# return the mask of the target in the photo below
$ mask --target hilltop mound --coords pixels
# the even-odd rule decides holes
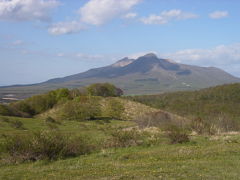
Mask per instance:
[[[51,109],[39,115],[40,118],[44,118],[51,117],[55,119],[62,120],[66,119],[75,120],[81,120],[81,116],[86,112],[83,111],[94,112],[94,116],[91,117],[91,114],[87,115],[86,113],[86,119],[95,119],[110,118],[124,120],[133,120],[142,115],[159,111],[159,110],[140,103],[115,97],[110,97],[106,98],[100,97],[82,97],[79,99],[77,99],[69,101],[63,104],[58,105]],[[88,108],[80,110],[81,106],[88,106]],[[71,112],[68,112],[68,108],[71,108]],[[70,116],[66,117],[66,115],[67,114]],[[73,108],[75,107],[76,109]]]

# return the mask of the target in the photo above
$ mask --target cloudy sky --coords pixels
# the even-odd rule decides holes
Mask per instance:
[[[159,57],[170,58],[175,61],[183,63],[204,66],[213,66],[221,68],[234,75],[240,77],[240,0],[234,0],[0,0],[0,85],[35,83],[47,80],[56,77],[60,77],[77,73],[93,68],[110,64],[126,56],[135,57],[151,52],[157,53]]]

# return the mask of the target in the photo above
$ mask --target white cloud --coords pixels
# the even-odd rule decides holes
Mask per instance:
[[[44,21],[48,21],[50,18],[50,14],[52,9],[56,8],[60,3],[56,0],[0,0],[0,20],[9,21],[30,21],[35,20]]]
[[[185,12],[181,11],[183,10],[173,9],[174,10],[164,11],[158,15],[153,14],[146,17],[142,18],[139,20],[145,24],[165,24],[173,20],[181,20],[197,18],[199,16],[193,13]]]
[[[240,43],[235,43],[237,44],[227,45],[220,45],[214,48],[210,49],[189,49],[178,51],[174,53],[162,55],[165,57],[170,58],[177,61],[178,62],[182,63],[198,65],[202,66],[206,66],[223,67],[223,68],[230,65],[233,67],[236,65],[240,66]]]
[[[216,11],[209,14],[209,16],[210,18],[215,19],[219,19],[223,18],[228,17],[229,14],[228,11]]]
[[[130,10],[133,6],[137,5],[141,0],[90,0],[89,2],[85,4],[81,9],[80,7],[79,13],[81,16],[81,21],[88,24],[95,25],[101,25],[114,18],[123,14]]]
[[[67,34],[76,33],[78,32],[86,29],[86,26],[81,23],[82,22],[76,21],[72,21],[68,22],[61,22],[54,24],[50,27],[49,26],[48,32],[53,35],[58,35]]]
[[[138,4],[141,0],[90,0],[78,10],[80,17],[78,18],[79,20],[68,21],[64,22],[55,23],[49,27],[48,32],[53,35],[58,35],[76,33],[83,30],[87,28],[87,24],[94,25],[101,25],[114,18],[122,15],[130,10],[134,5]],[[128,13],[126,18],[133,18],[133,16],[137,16],[137,14],[133,13]]]
[[[136,13],[131,12],[126,14],[123,16],[123,18],[128,19],[132,19],[137,17],[139,15]]]

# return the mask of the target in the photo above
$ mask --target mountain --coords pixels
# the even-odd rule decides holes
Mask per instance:
[[[110,82],[123,89],[126,94],[152,94],[173,91],[192,90],[204,88],[212,86],[237,82],[240,82],[240,79],[233,76],[220,69],[213,67],[203,67],[180,64],[167,59],[159,59],[156,55],[151,53],[136,59],[125,58],[111,65],[104,67],[92,69],[85,72],[61,78],[52,79],[42,83],[30,85],[18,86],[0,87],[0,95],[12,94],[24,98],[32,95],[61,87],[75,88],[77,87],[99,82]]]

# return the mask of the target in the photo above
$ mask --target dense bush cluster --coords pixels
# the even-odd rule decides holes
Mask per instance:
[[[89,120],[93,120],[101,116],[100,98],[98,97],[80,96],[82,97],[78,97],[70,101],[68,101],[64,104],[62,106],[60,110],[58,118],[61,120],[76,120],[80,121]]]
[[[108,139],[105,145],[108,147],[126,147],[135,146],[139,145],[143,143],[143,138],[142,134],[138,131],[134,129],[130,130],[117,130],[113,131],[110,133],[111,137],[112,138]]]
[[[12,162],[34,161],[43,159],[52,160],[61,158],[72,157],[89,153],[95,150],[96,148],[91,142],[90,138],[84,137],[75,137],[75,138],[61,134],[59,131],[44,131],[36,133],[26,135],[10,136],[6,136],[3,143],[2,143],[0,148],[3,153],[7,154],[7,158]]]
[[[80,108],[84,109],[89,108],[89,111],[94,112],[90,110],[92,109],[86,101],[84,101],[84,97],[92,96],[96,96],[111,97],[121,96],[123,94],[122,90],[109,83],[96,83],[98,84],[93,84],[87,87],[88,88],[74,89],[70,90],[65,88],[63,88],[51,91],[45,94],[34,96],[24,100],[13,103],[9,105],[1,105],[0,103],[0,115],[11,116],[31,117],[44,112],[54,107],[55,105],[59,104],[63,104],[68,101],[66,106],[65,104],[66,110],[68,105],[75,109],[70,112],[68,111],[68,113],[73,113],[73,111],[77,109],[72,106],[72,102],[68,102],[72,100],[77,99],[76,101],[79,101],[78,97],[83,97],[81,100],[82,100],[82,104],[78,103],[78,108]],[[83,112],[76,112],[79,116]],[[70,108],[68,108],[68,110],[70,110]]]
[[[125,108],[122,102],[115,98],[107,98],[107,100],[103,111],[102,112],[102,117],[107,117],[113,119],[120,119],[118,120],[122,119],[123,113],[125,109]]]
[[[181,143],[185,143],[190,141],[189,134],[188,130],[186,128],[182,128],[174,125],[169,125],[166,129],[166,133],[168,138],[169,138],[171,143],[174,144]]]
[[[88,94],[92,95],[93,96],[111,97],[117,97],[123,95],[123,91],[120,89],[109,83],[95,83],[97,84],[93,84],[87,87],[87,90]]]
[[[49,92],[45,94],[41,95],[34,96],[29,98],[25,100],[19,101],[10,105],[10,107],[19,111],[27,114],[31,116],[41,113],[51,108],[56,104],[62,101],[65,101],[71,99],[70,92],[69,90],[64,88],[65,89],[59,89],[52,91]]]

